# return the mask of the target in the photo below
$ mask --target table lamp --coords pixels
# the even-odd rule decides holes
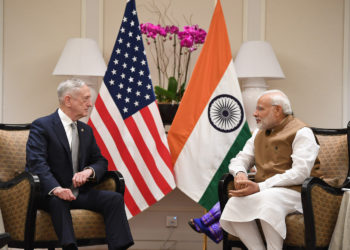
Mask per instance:
[[[236,69],[238,78],[242,80],[242,96],[244,104],[247,121],[251,131],[252,131],[257,127],[255,119],[253,116],[256,106],[258,96],[265,91],[268,87],[265,80],[280,79],[285,78],[285,76],[270,44],[265,41],[247,41],[242,44],[235,59],[235,69]]]

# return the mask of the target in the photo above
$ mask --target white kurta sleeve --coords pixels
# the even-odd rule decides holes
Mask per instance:
[[[294,140],[292,146],[292,151],[293,151],[291,156],[292,160],[292,168],[288,170],[282,174],[277,174],[267,179],[263,182],[259,183],[260,190],[276,186],[282,187],[284,186],[301,185],[305,179],[310,176],[310,174],[319,151],[319,146],[316,142],[313,132],[310,128],[304,127],[297,132]]]
[[[229,171],[234,177],[239,172],[243,172],[247,174],[247,171],[253,166],[255,161],[254,158],[254,140],[256,135],[258,131],[258,129],[256,129],[253,133],[252,137],[248,140],[242,150],[237,154],[235,158],[231,159],[229,166]]]

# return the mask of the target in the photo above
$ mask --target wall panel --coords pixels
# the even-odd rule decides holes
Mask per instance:
[[[25,123],[30,122],[37,117],[42,116],[54,111],[58,105],[56,91],[57,85],[64,77],[52,76],[52,72],[68,38],[75,37],[80,37],[80,20],[81,0],[54,0],[50,1],[42,0],[4,0],[4,55],[3,62],[4,66],[3,77],[3,121],[6,123]]]
[[[266,13],[266,40],[270,42],[275,51],[286,76],[285,80],[271,81],[269,83],[270,87],[282,89],[290,98],[296,116],[313,126],[324,127],[342,127],[342,93],[343,59],[343,42],[344,4],[343,0],[311,0],[307,1],[299,0],[289,1],[267,0]]]

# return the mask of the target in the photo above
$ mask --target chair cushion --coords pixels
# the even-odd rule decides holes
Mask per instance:
[[[325,247],[329,245],[335,226],[337,219],[340,206],[341,205],[342,195],[336,195],[329,193],[323,189],[319,186],[315,186],[312,190],[312,201],[314,214],[316,237],[316,247]]]
[[[105,232],[105,228],[103,216],[100,214],[89,210],[81,209],[72,209],[71,212],[72,217],[75,236],[78,239],[100,239],[106,237]],[[52,224],[51,218],[48,212],[42,210],[38,210],[37,213],[35,238],[35,241],[49,241],[58,240]],[[110,190],[112,191],[116,189],[115,182],[112,178],[108,178],[94,187],[97,189],[102,190]]]
[[[314,214],[316,237],[316,247],[327,247],[330,242],[337,218],[342,196],[338,195],[331,194],[327,192],[318,186],[314,186],[312,190],[312,202],[313,206]],[[305,236],[304,218],[303,214],[295,213],[286,216],[287,234],[285,242],[289,246],[296,246],[298,247],[305,246],[304,240]]]
[[[75,235],[77,239],[98,239],[106,237],[105,232],[105,227],[103,217],[101,214],[92,211],[81,209],[73,209],[71,211]],[[50,215],[46,212],[42,210],[38,210],[36,222],[35,241],[58,241],[57,237],[53,227]]]
[[[326,135],[316,135],[320,145],[320,150],[318,155],[320,162],[320,169],[322,174],[321,178],[330,185],[336,187],[340,187],[344,182],[347,177],[348,171],[348,161],[349,163],[348,155],[347,134],[343,135],[332,135],[334,136]]]
[[[294,214],[289,214],[286,218],[287,233],[286,237],[285,242],[288,246],[296,246],[300,247],[305,245],[304,243],[305,233],[304,222],[304,218],[303,214],[297,213],[292,213]]]
[[[29,134],[29,130],[0,130],[0,181],[6,182],[12,179],[20,173],[21,173],[25,170],[26,158],[26,144]]]
[[[24,241],[26,217],[28,207],[27,205],[30,198],[30,184],[28,179],[24,179],[12,188],[6,189],[0,189],[0,197],[1,211],[4,223],[5,231],[11,233],[11,240],[15,240]]]

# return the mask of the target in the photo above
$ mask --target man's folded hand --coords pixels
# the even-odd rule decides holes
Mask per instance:
[[[260,191],[259,186],[258,184],[252,181],[248,180],[237,180],[236,182],[235,180],[235,185],[236,185],[242,188],[235,190],[230,190],[229,192],[229,196],[233,196],[238,197],[247,196],[255,193]]]
[[[75,174],[74,175],[72,181],[75,188],[79,187],[83,185],[87,182],[89,177],[93,174],[93,170],[89,168],[87,168],[82,171]]]

